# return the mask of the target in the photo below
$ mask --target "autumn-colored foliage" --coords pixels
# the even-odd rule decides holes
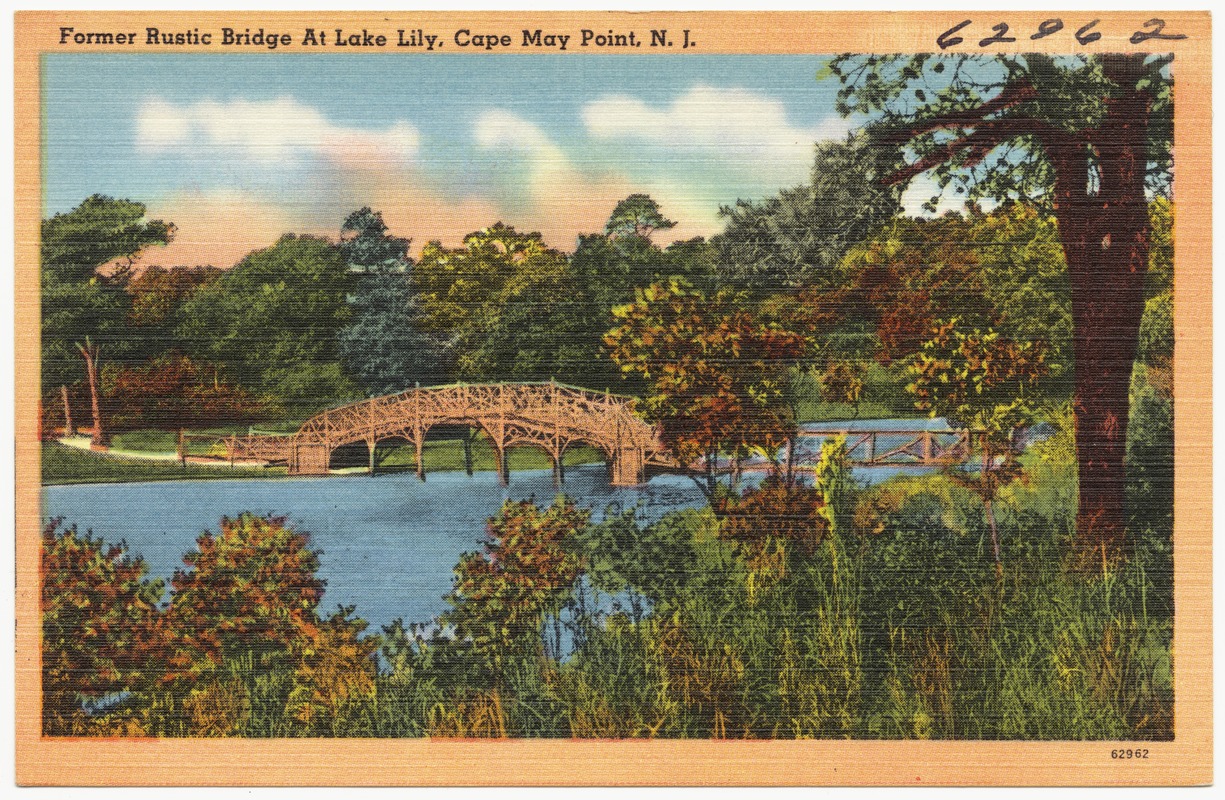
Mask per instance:
[[[1005,337],[993,330],[966,330],[958,318],[937,323],[912,366],[914,381],[909,388],[916,398],[916,408],[946,417],[953,426],[1005,436],[1032,419],[1038,399],[1035,389],[1038,380],[1046,374],[1045,358],[1046,348],[1042,342],[1018,342]]]
[[[211,283],[221,276],[222,270],[214,267],[168,268],[154,265],[144,269],[130,278],[124,287],[131,300],[131,307],[128,314],[128,324],[139,327],[165,325],[173,321],[172,317],[177,308],[196,290]]]
[[[636,301],[613,309],[619,324],[604,337],[612,359],[625,373],[640,375],[651,383],[642,407],[648,420],[660,425],[662,441],[683,465],[703,460],[712,491],[714,462],[720,452],[745,453],[751,449],[776,450],[794,432],[794,416],[786,400],[787,368],[805,352],[806,339],[800,334],[758,317],[735,293],[721,292],[710,298],[679,280],[665,284],[656,283],[636,293]]]
[[[321,722],[337,719],[349,704],[374,697],[376,668],[374,657],[377,646],[377,638],[358,638],[367,626],[363,620],[350,618],[353,608],[343,608],[319,623],[301,627],[292,644],[295,666],[294,687],[289,696],[289,709],[295,718],[309,727],[317,727]]]
[[[838,360],[829,363],[821,377],[821,389],[822,397],[826,402],[835,403],[845,403],[851,405],[854,411],[854,416],[858,416],[860,402],[862,398],[864,383],[854,365],[846,361]]]
[[[994,555],[998,565],[1000,555],[997,526],[992,505],[999,488],[1021,474],[1012,438],[1020,428],[1031,423],[1036,413],[1037,384],[1048,372],[1045,362],[1046,348],[1042,342],[1016,342],[992,330],[963,330],[957,318],[937,324],[912,366],[914,381],[908,388],[915,395],[917,408],[948,418],[950,425],[967,430],[981,448],[981,467],[975,476],[953,470],[951,477],[975,491],[983,500],[991,529]]]
[[[731,493],[716,496],[712,501],[712,507],[721,520],[721,535],[753,548],[762,548],[770,538],[783,540],[810,554],[829,531],[828,519],[822,513],[825,503],[822,493],[815,487],[787,481],[780,475],[773,474],[766,477],[758,487],[746,489],[742,495]]]
[[[825,295],[823,304],[842,318],[873,324],[879,344],[877,358],[884,364],[908,357],[919,349],[937,319],[957,315],[987,321],[993,310],[985,295],[975,235],[981,216],[950,215],[935,219],[907,219],[897,221],[890,233],[854,248],[845,261],[848,275],[845,285]]]
[[[204,427],[221,423],[257,418],[265,409],[264,404],[244,389],[227,383],[219,378],[216,366],[197,362],[181,354],[174,353],[158,356],[143,367],[128,367],[111,364],[102,370],[102,402],[109,411],[107,418],[113,430],[148,427],[166,429],[197,426]]]
[[[278,518],[248,514],[222,520],[220,534],[203,533],[184,561],[188,568],[175,573],[169,605],[159,608],[163,584],[146,580],[144,561],[129,556],[122,545],[112,546],[54,522],[44,529],[42,558],[44,730],[50,735],[139,734],[226,736],[242,732],[253,714],[253,687],[279,674],[284,686],[280,699],[286,715],[306,730],[334,734],[330,727],[351,704],[370,699],[375,691],[377,637],[361,637],[367,624],[343,608],[325,619],[317,613],[325,582],[317,577],[318,553],[309,548],[309,537]]]
[[[235,518],[223,518],[219,535],[206,531],[197,538],[197,549],[183,557],[189,569],[177,571],[171,582],[173,593],[165,622],[170,650],[166,682],[191,681],[219,666],[225,658],[250,652],[271,656],[286,652],[303,636],[315,636],[318,623],[315,611],[323,595],[324,581],[317,577],[318,553],[310,549],[308,536],[287,525],[284,518],[243,514]]]
[[[153,679],[157,608],[162,589],[161,583],[147,580],[144,560],[130,556],[123,545],[109,545],[88,533],[80,534],[75,526],[62,529],[57,519],[43,529],[40,568],[42,640],[43,729],[49,735],[140,733],[139,721],[121,695],[148,689]]]

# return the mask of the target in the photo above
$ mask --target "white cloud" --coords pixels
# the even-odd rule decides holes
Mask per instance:
[[[558,162],[566,160],[560,150],[538,126],[510,112],[502,110],[492,110],[484,113],[477,119],[474,130],[474,137],[478,145],[485,149],[510,149],[528,152],[539,158]]]
[[[367,129],[348,127],[330,122],[315,108],[302,104],[289,96],[270,101],[205,101],[179,106],[160,99],[148,100],[137,115],[137,144],[139,149],[152,153],[209,146],[225,150],[245,159],[269,163],[295,158],[312,157],[323,158],[350,167],[376,167],[411,161],[418,151],[419,137],[416,128],[406,121],[398,121],[383,129]]]
[[[788,181],[802,181],[812,162],[815,140],[844,137],[852,123],[837,116],[827,118],[814,128],[795,126],[789,120],[783,103],[767,96],[746,90],[696,86],[664,107],[651,106],[637,98],[626,95],[610,95],[588,103],[583,110],[583,120],[588,134],[598,140],[639,142],[698,152],[713,164],[738,166],[741,170],[783,177]]]

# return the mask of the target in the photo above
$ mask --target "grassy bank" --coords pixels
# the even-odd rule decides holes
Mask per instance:
[[[111,483],[220,478],[259,478],[285,476],[285,468],[251,468],[189,464],[185,466],[173,461],[152,461],[122,457],[108,454],[81,450],[56,443],[44,443],[42,447],[42,485],[53,485],[87,483]]]

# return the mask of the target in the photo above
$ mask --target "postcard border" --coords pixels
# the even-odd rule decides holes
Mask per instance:
[[[38,560],[40,479],[37,407],[39,365],[38,239],[40,223],[39,57],[42,52],[81,52],[83,48],[55,45],[55,29],[70,20],[75,26],[186,25],[357,25],[394,18],[437,27],[477,23],[514,29],[527,25],[688,27],[702,32],[703,53],[931,52],[936,35],[974,12],[526,12],[369,12],[17,12],[15,25],[16,213],[15,337],[16,359],[16,766],[19,785],[908,785],[1175,785],[1212,781],[1212,560],[1211,37],[1209,12],[1164,12],[1170,27],[1190,34],[1186,41],[1155,43],[1175,53],[1177,183],[1175,299],[1175,604],[1175,741],[1148,743],[1148,762],[1111,760],[1112,742],[643,741],[219,740],[71,740],[41,738],[39,716]],[[1022,35],[1011,51],[1135,51],[1122,35],[1109,34],[1093,45],[1071,48],[1054,36],[1034,43]],[[1007,19],[1018,30],[1031,30],[1045,18],[1083,16],[1072,12],[991,12],[991,18]],[[1139,12],[1092,12],[1105,32],[1135,27],[1152,15]],[[169,47],[110,47],[106,52],[168,52]],[[963,53],[971,42],[948,50]]]

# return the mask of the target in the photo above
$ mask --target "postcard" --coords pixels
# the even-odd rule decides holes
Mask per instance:
[[[17,781],[29,785],[1170,785],[1211,783],[1211,68],[1208,12],[18,12],[16,19]]]

